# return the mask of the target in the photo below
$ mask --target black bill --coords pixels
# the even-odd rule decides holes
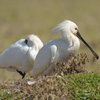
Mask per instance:
[[[96,53],[87,43],[82,37],[79,32],[80,31],[77,31],[77,35],[80,40],[88,47],[96,58],[97,59],[99,59],[99,57]]]

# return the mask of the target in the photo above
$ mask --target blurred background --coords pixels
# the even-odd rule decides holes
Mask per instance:
[[[50,30],[63,21],[68,19],[74,22],[78,25],[79,29],[80,32],[82,36],[94,50],[94,52],[95,50],[99,56],[100,54],[100,1],[98,0],[52,0],[0,0],[0,53],[1,53],[12,44],[22,38],[26,38],[27,35],[34,34],[38,36],[42,40],[44,44],[49,41],[55,39],[59,38],[62,36],[59,34],[55,34],[51,35]],[[93,60],[93,56],[89,49],[81,42],[81,46],[79,51],[77,52],[80,53],[87,53],[88,57],[90,58],[90,62],[85,65],[85,68],[88,70],[98,73],[100,73],[100,62],[99,60],[94,62],[91,60]],[[17,73],[15,72],[11,72],[6,71],[8,70],[0,69],[0,82],[7,80],[18,79],[22,77]]]

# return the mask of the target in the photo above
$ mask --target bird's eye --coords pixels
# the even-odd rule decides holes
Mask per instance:
[[[25,40],[26,45],[28,41],[25,39]]]
[[[74,29],[77,30],[77,28]]]

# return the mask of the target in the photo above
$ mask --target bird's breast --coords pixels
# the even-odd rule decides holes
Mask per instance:
[[[73,52],[77,52],[78,51],[80,46],[80,42],[78,38],[77,37],[76,41],[73,41],[72,53]]]

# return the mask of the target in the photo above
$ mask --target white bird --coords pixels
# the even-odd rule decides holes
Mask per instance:
[[[35,78],[36,77],[42,73],[45,73],[43,74],[48,75],[52,73],[53,71],[53,67],[57,65],[54,65],[59,61],[65,62],[67,64],[69,57],[70,53],[74,52],[75,53],[77,52],[80,46],[80,42],[79,39],[83,41],[86,45],[92,52],[97,59],[100,57],[92,50],[92,49],[85,41],[81,36],[78,30],[78,26],[73,22],[69,20],[66,20],[56,26],[53,30],[52,28],[52,34],[60,32],[62,36],[62,38],[56,39],[47,43],[41,48],[36,57],[35,62],[33,67],[33,71],[32,74]]]
[[[40,49],[43,45],[42,41],[35,35],[30,35],[25,38],[27,39],[21,39],[10,46],[0,55],[0,68],[2,68],[7,69],[7,70],[12,72],[17,71],[21,76],[22,74],[22,80],[25,76],[26,72],[28,72],[32,70],[33,68],[34,62],[37,54]],[[22,73],[23,72],[25,73]]]

